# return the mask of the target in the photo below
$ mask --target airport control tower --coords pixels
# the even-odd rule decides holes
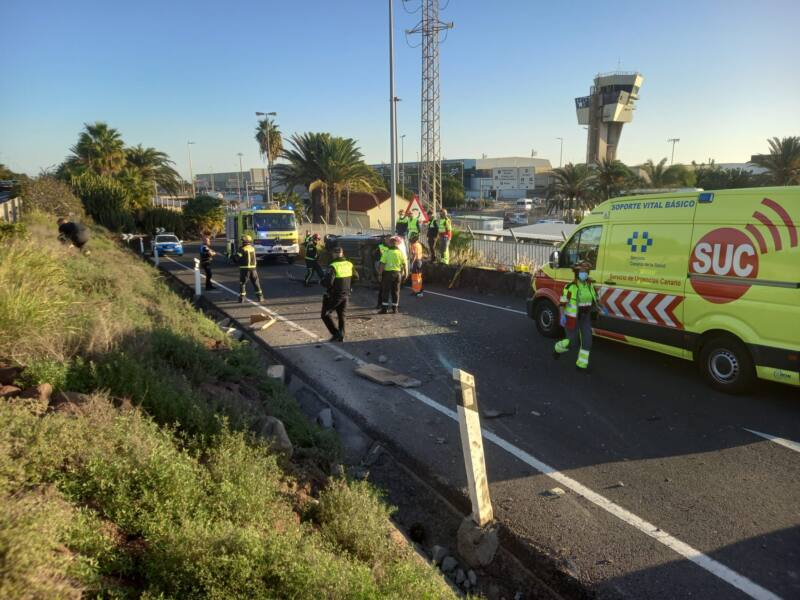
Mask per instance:
[[[575,98],[578,123],[588,127],[586,164],[596,163],[604,159],[615,160],[623,125],[632,121],[636,100],[644,78],[637,72],[614,72],[596,75],[589,96]]]

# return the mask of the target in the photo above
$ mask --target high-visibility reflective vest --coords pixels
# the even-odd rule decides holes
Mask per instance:
[[[593,285],[589,282],[582,282],[572,282],[566,285],[563,290],[560,302],[565,307],[564,312],[565,316],[575,318],[578,314],[579,307],[587,307],[597,302],[597,296]]]
[[[415,217],[408,217],[408,230],[409,234],[414,233],[419,233],[419,218]]]
[[[437,227],[439,235],[443,235],[449,238],[452,230],[452,224],[450,218],[441,218],[437,220]]]
[[[405,264],[405,258],[402,252],[396,248],[387,248],[387,250],[382,254],[380,262],[384,265],[384,271],[393,272],[398,272],[402,270]]]
[[[237,255],[240,262],[240,269],[252,269],[257,267],[257,258],[255,249],[250,243],[242,246]]]
[[[389,249],[389,247],[383,243],[379,243],[378,246],[378,250],[381,257],[383,256],[385,252]]]
[[[351,262],[343,258],[333,260],[329,265],[334,272],[336,279],[352,278],[354,265]]]

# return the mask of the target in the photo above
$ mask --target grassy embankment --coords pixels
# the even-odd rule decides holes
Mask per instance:
[[[88,258],[56,242],[50,217],[32,217],[25,235],[0,236],[0,363],[26,365],[19,377],[20,388],[48,382],[57,390],[51,401],[0,399],[0,598],[144,597],[149,598],[445,598],[453,595],[439,575],[391,536],[389,510],[367,484],[325,479],[324,474],[339,450],[333,435],[308,424],[284,388],[266,379],[258,353],[246,343],[230,342],[211,322],[168,289],[154,270],[117,247],[102,231],[95,231]],[[253,431],[266,413],[283,420],[295,450],[291,462],[275,453]]]

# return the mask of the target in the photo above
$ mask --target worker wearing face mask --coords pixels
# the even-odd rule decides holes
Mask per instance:
[[[579,371],[585,373],[589,373],[589,357],[592,344],[592,314],[605,310],[600,306],[593,282],[588,276],[592,266],[587,260],[572,266],[576,277],[564,287],[560,301],[561,311],[560,324],[565,331],[566,337],[555,344],[553,356],[557,359],[572,348],[579,348],[576,367]]]

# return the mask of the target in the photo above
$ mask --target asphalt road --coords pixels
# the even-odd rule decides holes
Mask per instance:
[[[480,407],[512,414],[483,421],[487,464],[495,516],[526,543],[557,558],[565,568],[602,597],[651,598],[800,598],[800,444],[800,398],[798,389],[762,382],[752,395],[732,397],[708,389],[689,362],[603,340],[594,340],[591,375],[577,374],[573,359],[552,360],[552,341],[539,336],[520,299],[430,288],[423,298],[412,298],[404,288],[399,315],[375,315],[375,291],[357,288],[352,299],[347,340],[344,344],[318,344],[330,336],[319,319],[321,288],[299,285],[304,269],[280,261],[258,267],[268,308],[282,318],[262,336],[291,362],[318,381],[319,385],[449,485],[462,489],[466,484],[450,381],[453,366],[476,376]],[[409,391],[378,386],[353,375],[354,361],[376,362],[381,353],[389,358],[386,367],[421,379],[424,385]],[[238,267],[215,264],[214,279],[231,290],[238,290]],[[237,309],[233,295],[221,289],[206,296],[227,309],[240,310],[243,317],[257,309],[247,304]],[[193,275],[177,264],[190,265],[197,247],[188,244],[186,257],[161,264],[189,282]],[[554,499],[542,494],[557,486],[567,493]],[[752,433],[748,429],[790,441],[782,444]]]

